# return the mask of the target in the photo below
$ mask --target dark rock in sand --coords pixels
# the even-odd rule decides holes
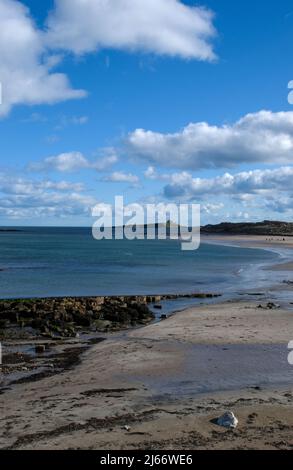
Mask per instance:
[[[0,319],[0,329],[5,329],[8,325],[8,321],[5,319]]]
[[[46,348],[46,346],[44,345],[36,345],[35,347],[35,351],[37,354],[41,354],[45,352]]]
[[[72,319],[75,324],[81,326],[90,327],[91,323],[91,318],[86,315],[76,312],[72,312]]]
[[[280,309],[280,305],[276,304],[272,302],[269,302],[264,306],[260,304],[257,308],[262,309]]]

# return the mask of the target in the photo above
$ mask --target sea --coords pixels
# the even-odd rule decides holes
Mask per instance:
[[[197,251],[182,251],[180,241],[174,240],[95,240],[92,235],[91,228],[19,227],[10,231],[0,230],[0,298],[24,298],[39,297],[159,294],[218,293],[223,294],[259,289],[267,285],[270,280],[271,272],[264,267],[280,262],[282,255],[273,251],[221,245],[203,242]]]

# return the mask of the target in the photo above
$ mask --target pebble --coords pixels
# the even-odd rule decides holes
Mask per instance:
[[[226,411],[222,416],[218,418],[217,423],[220,426],[228,428],[235,429],[236,428],[238,424],[238,420],[232,411]]]

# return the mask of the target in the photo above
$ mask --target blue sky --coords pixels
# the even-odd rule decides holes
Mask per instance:
[[[287,99],[289,81],[293,79],[292,55],[290,47],[293,41],[293,6],[291,1],[253,1],[207,0],[202,2],[167,0],[146,3],[139,0],[108,0],[106,9],[101,8],[101,0],[87,0],[82,12],[80,0],[22,0],[0,0],[0,47],[0,80],[3,88],[0,109],[0,221],[1,225],[90,225],[92,221],[90,214],[91,207],[98,202],[112,202],[115,195],[123,194],[127,203],[157,201],[196,202],[201,204],[203,223],[227,220],[292,219],[292,191],[293,110]]]

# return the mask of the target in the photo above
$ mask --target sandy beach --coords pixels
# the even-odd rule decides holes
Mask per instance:
[[[286,237],[278,236],[249,235],[202,235],[201,240],[207,242],[215,242],[226,243],[230,245],[243,246],[254,248],[278,248],[293,249],[293,237],[285,236]]]
[[[288,363],[288,344],[293,338],[293,308],[289,301],[276,305],[276,293],[285,290],[290,297],[291,285],[280,285],[274,292],[274,302],[271,302],[269,289],[260,299],[257,294],[249,300],[222,301],[209,305],[199,305],[174,314],[166,320],[135,329],[104,335],[105,340],[86,350],[80,357],[80,362],[58,374],[35,381],[26,381],[1,390],[1,417],[0,448],[5,449],[236,449],[293,449],[293,366]],[[227,410],[232,410],[240,421],[235,431],[217,426],[216,419]],[[282,242],[246,238],[244,242],[252,246],[271,246]],[[228,243],[239,243],[238,238],[230,237]],[[292,243],[288,241],[285,248],[292,248]]]
[[[2,394],[1,427],[1,447],[17,449],[48,449],[81,448],[89,449],[168,448],[293,448],[292,380],[293,370],[286,362],[288,340],[293,337],[292,312],[285,310],[261,310],[254,302],[246,303],[227,303],[188,310],[177,314],[162,322],[134,331],[111,337],[84,354],[81,364],[71,370],[39,381],[16,385]],[[221,428],[212,422],[227,409],[232,409],[241,422],[235,432]]]

